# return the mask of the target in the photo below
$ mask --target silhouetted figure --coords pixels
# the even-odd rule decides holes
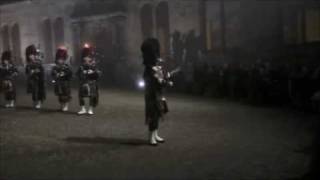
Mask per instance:
[[[176,31],[173,33],[172,40],[173,56],[174,60],[180,64],[180,65],[183,64],[183,57],[184,43],[180,32]]]
[[[185,42],[186,58],[186,62],[188,63],[193,62],[193,63],[198,61],[198,54],[199,46],[198,40],[197,38],[194,30],[191,30],[186,37]]]
[[[18,71],[14,64],[13,63],[11,57],[11,52],[9,51],[4,51],[1,58],[0,71],[0,89],[4,90],[3,91],[6,103],[5,106],[7,108],[15,108],[16,94],[15,78],[18,74]]]
[[[94,60],[93,54],[93,50],[89,47],[84,47],[82,51],[82,60],[81,58],[82,63],[79,68],[77,72],[77,75],[80,81],[79,90],[79,103],[81,107],[80,111],[77,113],[80,115],[87,114],[92,115],[94,114],[93,109],[98,105],[99,99],[99,93],[98,82],[99,78],[101,75],[101,71],[97,69],[95,58]],[[85,104],[85,98],[89,98],[89,107],[90,108],[86,109]]]
[[[45,78],[45,73],[44,68],[42,65],[42,60],[40,51],[36,49],[35,45],[31,45],[26,48],[26,56],[27,64],[26,68],[27,82],[27,93],[32,94],[32,99],[34,103],[34,107],[39,110],[42,106],[43,101],[46,99]]]
[[[55,64],[55,65],[52,69],[51,75],[52,75],[54,86],[54,91],[56,96],[58,96],[58,99],[61,106],[61,110],[65,112],[66,111],[68,111],[68,103],[70,102],[71,98],[71,90],[70,83],[72,76],[72,72],[71,67],[67,64],[66,60],[68,59],[68,55],[67,50],[63,48],[59,48],[56,53]]]
[[[311,99],[313,108],[314,111],[320,113],[320,66],[318,66],[315,70],[312,77],[312,95]]]
[[[160,45],[158,40],[153,38],[149,38],[144,41],[141,47],[141,49],[143,56],[143,63],[145,67],[144,73],[143,77],[145,82],[145,113],[146,123],[149,127],[149,139],[150,145],[157,145],[158,142],[164,142],[164,139],[158,135],[159,121],[168,111],[167,103],[163,93],[163,89],[168,85],[172,85],[172,83],[169,79],[170,77],[170,73],[165,72],[162,59],[160,57]]]

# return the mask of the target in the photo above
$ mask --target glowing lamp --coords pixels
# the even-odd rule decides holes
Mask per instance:
[[[138,83],[138,87],[140,88],[144,88],[145,87],[145,83],[144,80],[139,80]]]
[[[85,43],[84,46],[86,48],[90,48],[90,45],[87,43]]]

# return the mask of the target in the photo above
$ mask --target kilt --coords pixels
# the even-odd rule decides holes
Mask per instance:
[[[167,113],[169,112],[167,101],[162,98],[164,97],[162,91],[163,90],[156,88],[148,86],[151,84],[146,83],[145,96],[145,123],[148,124],[152,121],[158,120],[160,119],[164,120],[163,116]]]
[[[9,92],[14,91],[14,85],[12,81],[13,80],[3,80],[1,84],[2,84],[2,88],[4,92]]]
[[[42,80],[32,79],[28,79],[27,84],[27,92],[28,94],[32,94],[32,99],[35,101],[41,100],[45,100],[46,98],[45,82]]]
[[[55,95],[60,96],[70,96],[71,94],[70,82],[68,81],[57,81],[54,86],[54,89]]]
[[[90,82],[85,82],[80,84],[79,93],[79,97],[98,97],[98,86],[96,81],[88,81]]]

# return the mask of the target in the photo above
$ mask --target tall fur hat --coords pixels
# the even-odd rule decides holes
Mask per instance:
[[[144,41],[141,47],[141,49],[143,57],[143,64],[146,66],[152,66],[156,64],[157,62],[157,60],[160,56],[160,45],[159,40],[158,40],[154,38],[149,38]]]
[[[61,47],[57,49],[55,59],[56,61],[60,59],[65,60],[63,61],[67,60],[68,56],[68,53],[66,48],[65,47]]]
[[[37,47],[36,49],[35,45],[31,45],[27,47],[25,53],[27,62],[30,62],[31,60],[29,56],[32,55],[37,55],[38,51],[37,53]]]
[[[8,51],[4,51],[2,54],[1,59],[2,63],[4,60],[8,60],[11,61],[11,57],[12,57],[11,51],[7,50]]]
[[[82,61],[85,57],[89,57],[93,58],[94,53],[93,49],[90,45],[86,44],[85,44],[82,50],[81,55]]]

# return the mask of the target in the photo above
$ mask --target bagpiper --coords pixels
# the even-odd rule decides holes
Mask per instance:
[[[11,57],[11,51],[6,51],[2,53],[0,69],[0,74],[1,80],[0,78],[1,84],[1,89],[3,90],[6,103],[5,106],[7,108],[15,108],[16,94],[15,79],[18,74],[18,70],[17,69],[13,63]]]
[[[93,109],[98,105],[99,99],[99,95],[98,80],[101,75],[101,71],[97,68],[93,50],[88,44],[85,44],[85,46],[82,50],[81,60],[82,62],[77,72],[77,76],[78,76],[80,82],[79,87],[79,103],[81,107],[80,111],[77,113],[80,115],[87,114],[92,115],[94,114]],[[86,109],[85,104],[85,98],[89,98],[89,108]]]
[[[44,101],[46,97],[45,82],[45,71],[43,66],[42,65],[42,59],[40,51],[33,45],[31,45],[26,48],[26,57],[27,63],[26,67],[27,83],[27,93],[32,95],[33,104],[36,109],[41,109],[43,101]]]
[[[149,38],[144,41],[141,47],[141,49],[143,56],[143,63],[145,67],[143,76],[144,80],[145,92],[145,119],[149,129],[149,144],[155,146],[159,143],[163,143],[165,140],[158,135],[159,122],[169,110],[167,104],[166,99],[163,93],[163,89],[167,86],[172,86],[173,82],[170,79],[170,73],[165,72],[163,65],[163,61],[160,57],[160,45],[158,40],[153,38]]]
[[[55,94],[58,98],[61,108],[62,111],[65,112],[69,110],[69,103],[71,99],[71,91],[70,82],[72,78],[72,72],[71,68],[67,62],[68,56],[67,48],[61,47],[57,49],[55,60],[55,65],[52,69],[51,74],[53,80],[52,81],[54,85],[54,90]]]

